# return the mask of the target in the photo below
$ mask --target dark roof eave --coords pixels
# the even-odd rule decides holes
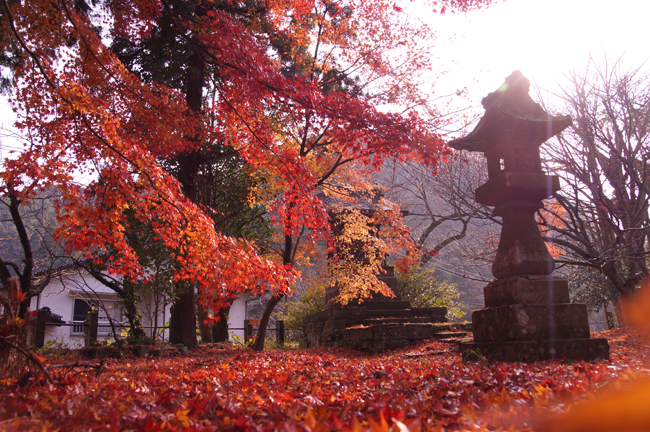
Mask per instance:
[[[572,124],[571,116],[553,116],[549,115],[543,116],[509,112],[496,106],[488,108],[474,130],[464,137],[456,140],[452,140],[448,144],[453,148],[460,150],[476,151],[485,152],[504,141],[526,141],[526,144],[539,146],[547,140],[561,132]]]

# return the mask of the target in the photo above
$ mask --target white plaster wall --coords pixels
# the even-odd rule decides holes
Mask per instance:
[[[229,340],[243,342],[244,340],[244,323],[246,311],[246,301],[248,297],[246,293],[240,293],[234,301],[230,309],[228,318],[229,336]]]
[[[55,278],[46,286],[41,294],[31,299],[30,307],[33,311],[45,307],[49,307],[53,314],[60,315],[62,320],[69,324],[73,321],[74,304],[75,298],[95,298],[102,302],[111,317],[120,320],[121,313],[117,296],[110,290],[88,275],[75,272],[71,272],[60,277]],[[46,325],[45,342],[50,341],[71,348],[78,348],[84,346],[84,335],[74,335],[72,326],[58,326]],[[106,311],[100,310],[100,324],[106,324]],[[113,338],[105,335],[98,335],[98,340],[113,340]],[[102,327],[100,331],[108,332],[107,328]]]
[[[32,298],[30,308],[35,311],[43,307],[49,307],[53,314],[60,315],[62,320],[72,324],[75,298],[91,298],[101,300],[111,316],[118,322],[123,322],[119,300],[114,292],[97,281],[85,272],[78,272],[70,271],[66,275],[52,279],[39,296]],[[229,340],[234,341],[243,341],[247,294],[243,292],[237,296],[230,310],[228,320],[228,327],[235,330],[229,330]],[[45,342],[59,343],[70,348],[79,348],[84,346],[84,336],[71,334],[73,329],[71,326],[59,326],[46,325]],[[155,316],[154,298],[152,294],[145,294],[142,302],[139,306],[143,325],[148,334],[151,334]],[[163,327],[168,324],[171,312],[171,303],[168,298],[161,296],[157,321],[157,327]],[[158,332],[158,342],[162,333],[164,342],[168,340],[168,329]],[[100,325],[106,324],[106,313],[100,309]],[[113,338],[105,335],[98,335],[99,340],[113,340]],[[99,329],[109,331],[105,326]]]
[[[68,322],[72,320],[74,300],[65,290],[60,283],[50,283],[38,297],[32,298],[30,307],[33,311],[43,307],[49,307],[53,314],[60,315],[62,320]],[[52,341],[71,348],[76,348],[83,345],[83,337],[71,337],[72,327],[62,326],[60,327],[47,325],[45,328],[45,342]]]
[[[168,325],[171,313],[171,303],[168,297],[161,294],[156,297],[153,293],[148,293],[143,296],[143,300],[139,307],[142,323],[145,328],[147,336],[151,337],[154,330],[154,323],[157,328],[157,334],[156,338],[157,342],[168,341],[169,337],[169,330],[161,328]],[[156,314],[156,299],[158,304],[157,315]]]

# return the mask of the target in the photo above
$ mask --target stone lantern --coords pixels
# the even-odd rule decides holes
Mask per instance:
[[[475,191],[476,202],[494,207],[493,214],[503,219],[501,237],[492,270],[495,280],[484,288],[485,308],[472,314],[474,342],[462,344],[464,359],[476,353],[495,360],[514,361],[559,358],[583,359],[608,358],[608,345],[606,339],[590,339],[586,305],[570,303],[567,281],[552,275],[554,262],[539,231],[535,218],[535,212],[543,207],[542,201],[560,189],[559,177],[543,173],[539,147],[546,141],[572,124],[570,116],[551,116],[529,97],[529,81],[518,71],[514,71],[500,88],[483,99],[482,104],[486,111],[474,130],[465,137],[448,143],[455,149],[484,152],[488,166],[488,181]]]

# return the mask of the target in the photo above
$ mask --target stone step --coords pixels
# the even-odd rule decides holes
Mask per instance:
[[[473,331],[472,322],[470,321],[465,321],[461,322],[458,322],[450,323],[451,327],[459,330],[466,331],[471,333]]]
[[[415,307],[410,309],[417,315],[432,315],[436,316],[441,315],[445,315],[446,317],[447,312],[447,308],[443,307]]]
[[[397,310],[410,309],[410,303],[407,301],[393,301],[389,300],[383,301],[379,301],[369,300],[359,304],[359,307],[365,308],[369,311],[380,310],[390,310],[394,311]]]
[[[446,323],[438,323],[434,324],[434,331],[437,333],[448,331],[463,331],[470,332],[472,331],[471,326],[471,322],[460,322],[450,323],[444,322]]]
[[[368,310],[366,314],[369,318],[395,318],[418,317],[431,317],[435,319],[433,322],[444,322],[446,316],[445,313],[435,313],[436,311],[426,311],[420,310],[426,308],[419,308],[417,309],[388,310],[384,309]]]
[[[345,346],[355,349],[378,352],[407,345],[412,342],[433,337],[437,333],[457,328],[465,330],[466,323],[446,323],[446,317],[447,309],[441,307],[425,308],[410,308],[408,302],[389,300],[370,300],[357,305],[351,305],[346,307],[334,306],[327,307],[322,311],[307,316],[303,321],[308,347],[325,346],[336,347]]]
[[[453,344],[454,343],[460,343],[461,340],[465,340],[461,338],[442,338],[437,340],[438,342],[445,343]]]
[[[373,318],[365,319],[362,324],[365,325],[369,325],[396,324],[421,323],[433,323],[435,319],[427,316],[423,317],[389,317]]]
[[[340,330],[344,345],[352,348],[376,352],[382,349],[394,349],[396,348],[387,348],[391,343],[402,344],[433,337],[437,337],[440,342],[457,343],[468,335],[467,333],[458,331],[454,332],[448,330],[451,326],[432,323],[411,323],[380,323],[373,325],[361,325]],[[439,332],[444,330],[444,334]]]
[[[380,309],[375,310],[368,310],[365,315],[370,318],[391,318],[412,317],[416,315],[409,309],[391,310]]]
[[[443,332],[434,334],[434,338],[435,337],[439,339],[451,339],[455,340],[464,338],[467,336],[467,332],[450,332],[446,331],[448,332]]]
[[[412,341],[424,339],[432,337],[434,333],[433,325],[426,323],[420,324],[388,324],[347,328],[340,331],[342,337],[341,340],[353,343],[357,341]]]

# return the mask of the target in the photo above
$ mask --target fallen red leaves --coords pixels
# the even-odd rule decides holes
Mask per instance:
[[[646,373],[643,361],[649,354],[648,348],[632,330],[623,329],[601,334],[610,340],[611,360],[591,363],[562,361],[506,364],[483,362],[463,363],[454,345],[431,340],[406,349],[380,355],[366,355],[342,349],[272,350],[261,353],[225,345],[206,346],[189,355],[157,359],[127,358],[107,361],[107,371],[97,377],[93,373],[53,369],[55,385],[34,381],[19,389],[14,381],[0,384],[0,430],[147,430],[315,430],[534,430],[537,419],[562,411],[577,400],[587,398],[605,384],[633,380]]]

